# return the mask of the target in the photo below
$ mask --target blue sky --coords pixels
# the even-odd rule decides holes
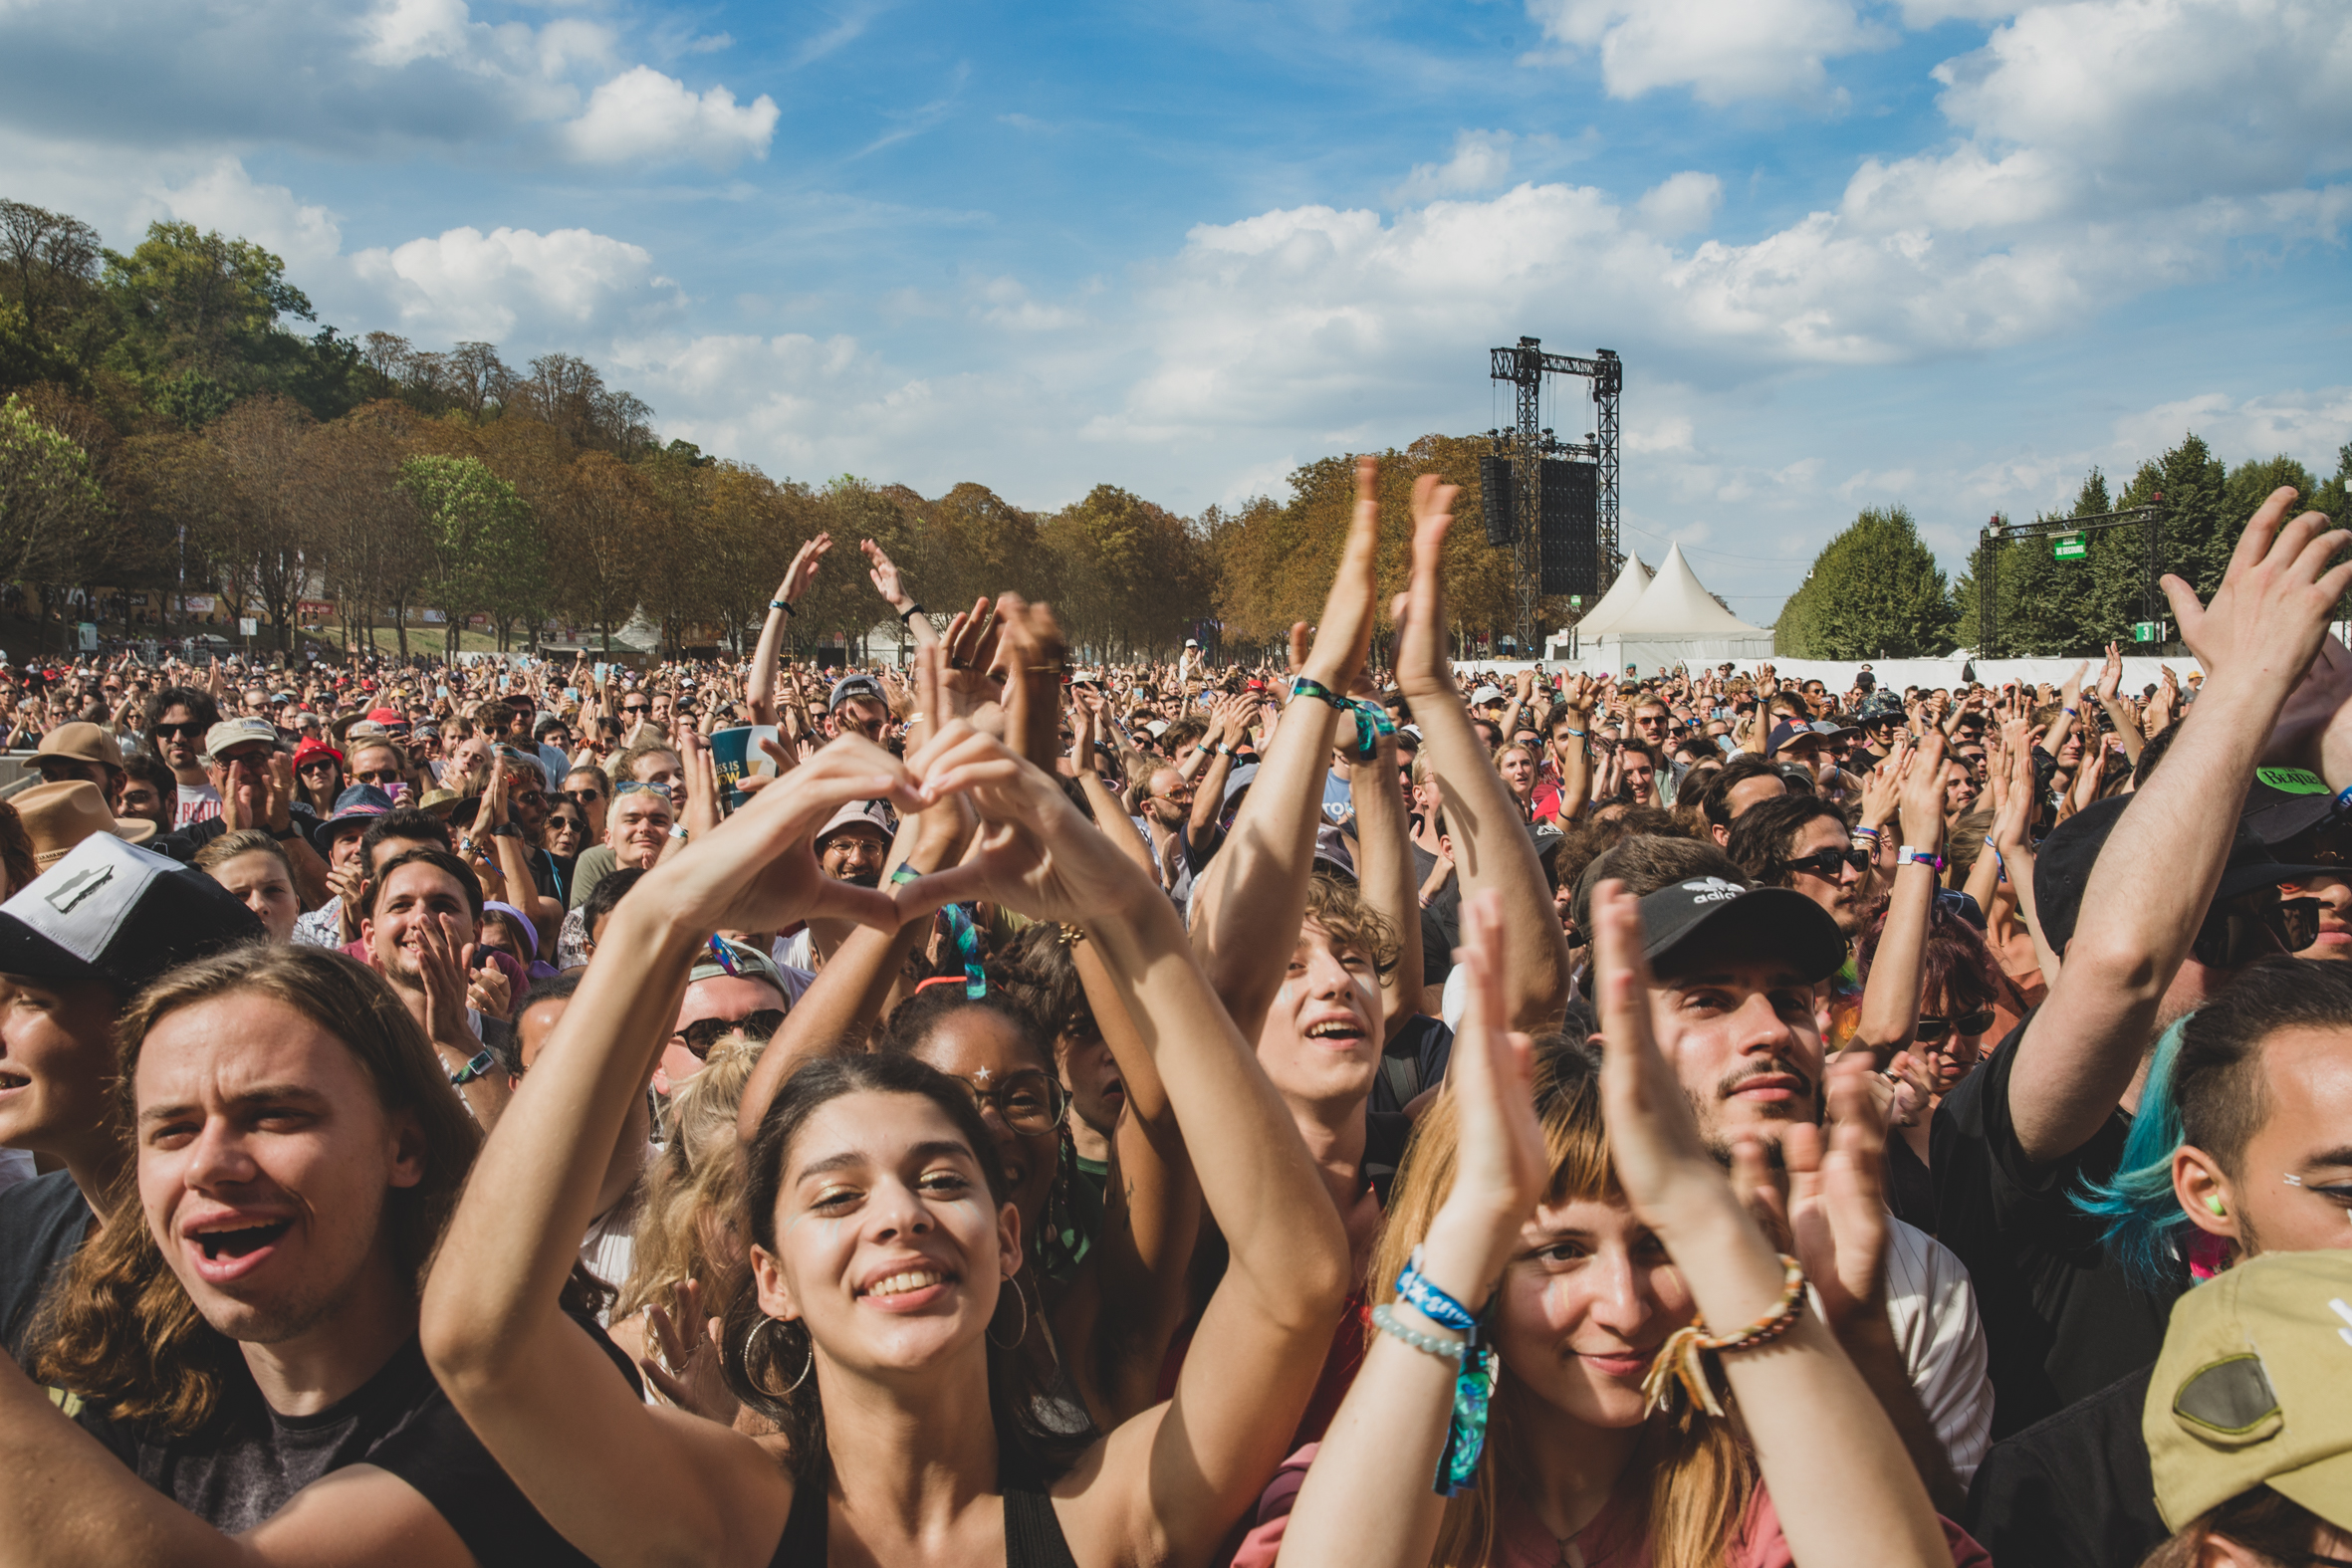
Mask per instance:
[[[2352,215],[2352,9],[2330,0],[1511,0],[1419,6],[1368,3],[674,5],[444,0],[13,0],[0,7],[0,193],[77,212],[125,245],[154,217],[179,217],[265,240],[338,327],[399,331],[427,348],[485,336],[517,363],[554,348],[584,354],[655,406],[662,431],[799,479],[854,472],[935,493],[968,478],[1037,508],[1115,482],[1187,513],[1269,491],[1309,458],[1497,422],[1484,349],[1528,333],[1566,352],[1611,345],[1625,357],[1627,542],[1654,560],[1675,539],[1742,613],[1767,621],[1815,549],[1865,505],[1903,501],[1953,567],[1987,514],[2061,504],[2093,463],[2117,473],[2195,427],[2232,461],[2286,450],[2324,472],[2352,431],[2346,219]]]

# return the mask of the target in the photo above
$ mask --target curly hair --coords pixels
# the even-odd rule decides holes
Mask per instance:
[[[739,1213],[744,1175],[736,1129],[741,1099],[768,1041],[729,1036],[714,1047],[705,1066],[680,1088],[669,1103],[670,1138],[646,1175],[644,1196],[636,1222],[630,1271],[612,1312],[615,1322],[654,1304],[681,1320],[680,1287],[690,1280],[701,1284],[706,1302],[717,1303],[745,1287],[738,1275],[747,1260]]]
[[[182,967],[151,985],[120,1021],[119,1113],[124,1126],[136,1126],[135,1072],[146,1040],[160,1020],[189,1007],[236,995],[257,994],[287,1006],[342,1042],[359,1063],[386,1117],[411,1117],[421,1133],[424,1171],[416,1186],[386,1191],[382,1216],[402,1279],[416,1295],[481,1141],[431,1043],[381,976],[337,952],[301,946],[251,945]],[[238,1344],[203,1319],[172,1269],[141,1209],[134,1165],[109,1197],[107,1224],[77,1254],[45,1306],[35,1376],[109,1405],[111,1414],[163,1437],[187,1437],[215,1416],[242,1358]]]
[[[1362,952],[1383,976],[1395,966],[1402,950],[1396,929],[1374,905],[1364,899],[1354,887],[1318,872],[1310,878],[1304,920],[1319,926],[1342,944]]]

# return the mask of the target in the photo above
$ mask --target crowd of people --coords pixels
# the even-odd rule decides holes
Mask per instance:
[[[2327,634],[2352,538],[2273,494],[2209,600],[2167,579],[2194,672],[2129,694],[2114,649],[2058,688],[1828,689],[1735,669],[1456,672],[1440,571],[1454,489],[1416,484],[1408,590],[1382,604],[1370,462],[1322,616],[1276,662],[1082,663],[1047,608],[1009,595],[935,618],[871,541],[862,565],[915,643],[906,668],[820,673],[784,656],[797,603],[834,562],[822,535],[795,560],[746,662],[88,661],[0,672],[21,783],[0,799],[0,1542],[6,1563],[1335,1565],[1456,1568],[2352,1564],[2352,655]]]

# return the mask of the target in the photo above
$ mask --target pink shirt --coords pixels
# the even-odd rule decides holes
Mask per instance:
[[[1233,1561],[1234,1568],[1275,1568],[1290,1511],[1320,1445],[1308,1445],[1287,1459],[1263,1494],[1253,1523]],[[1568,1542],[1566,1561],[1577,1568],[1648,1568],[1647,1543],[1624,1529],[1623,1511],[1614,1500]],[[1488,1568],[1556,1568],[1563,1560],[1561,1545],[1523,1503],[1507,1497],[1498,1525],[1496,1550]],[[1770,1498],[1760,1480],[1752,1491],[1750,1506],[1725,1560],[1725,1568],[1794,1568],[1794,1560],[1784,1540]],[[1941,1519],[1956,1568],[1993,1568],[1989,1554],[1955,1523]]]

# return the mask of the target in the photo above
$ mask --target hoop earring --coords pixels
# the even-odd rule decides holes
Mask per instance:
[[[998,1342],[989,1334],[989,1343],[1002,1350],[1011,1351],[1018,1348],[1025,1341],[1030,1315],[1025,1292],[1019,1282],[1019,1278],[1016,1274],[1005,1276],[1004,1283],[1011,1285],[1022,1310],[1021,1329],[1010,1343]]]
[[[751,1351],[764,1330],[781,1326],[785,1320],[764,1316],[746,1338],[746,1378],[756,1390],[773,1399],[786,1400],[804,1384],[814,1367],[814,1341],[809,1346],[808,1361],[799,1377],[783,1391],[774,1391],[750,1376],[748,1363]]]

